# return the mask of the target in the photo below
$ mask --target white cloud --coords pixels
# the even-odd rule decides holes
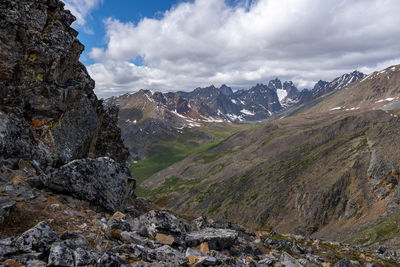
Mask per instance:
[[[121,22],[110,18],[105,21],[107,45],[106,49],[93,49],[89,55],[97,62],[87,68],[97,83],[96,93],[102,97],[143,88],[163,90],[190,90],[198,86],[228,84],[235,88],[246,88],[258,82],[266,83],[269,79],[277,77],[293,81],[301,87],[309,87],[319,79],[329,80],[343,73],[358,69],[368,72],[393,63],[400,63],[400,28],[398,24],[398,15],[400,11],[400,2],[396,0],[263,0],[256,1],[235,0],[236,6],[228,5],[222,0],[197,0],[189,3],[182,3],[168,11],[159,19],[144,18],[138,24]],[[145,66],[137,66],[130,62],[139,56],[143,58]]]
[[[73,23],[77,26],[80,27],[89,34],[93,32],[90,28],[86,27],[87,19],[87,18],[90,14],[91,11],[102,4],[103,0],[64,0],[65,6],[65,8],[71,11],[71,13],[78,19]]]

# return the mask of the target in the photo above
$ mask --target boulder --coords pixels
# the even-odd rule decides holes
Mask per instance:
[[[60,242],[53,243],[50,249],[49,260],[49,264],[60,266],[84,266],[95,263],[99,257],[99,256],[93,249],[89,243],[85,238],[81,237],[76,237]]]
[[[210,249],[219,250],[229,248],[234,244],[238,237],[238,233],[236,231],[227,229],[222,229],[206,228],[199,231],[190,232],[186,236],[186,244],[190,247],[198,246],[202,243],[207,242]]]
[[[155,260],[169,264],[173,266],[181,266],[187,263],[188,261],[184,254],[174,249],[167,245],[162,246],[162,247],[155,249]]]
[[[129,232],[125,231],[120,234],[121,240],[125,243],[132,244],[130,243],[151,247],[149,248],[153,248],[157,245],[153,241],[141,236],[138,234],[134,232]]]
[[[145,230],[149,236],[155,238],[158,233],[174,236],[174,241],[179,244],[183,242],[184,236],[188,228],[188,225],[184,223],[181,219],[165,211],[157,211],[153,210],[139,217],[134,219],[131,224],[131,228],[139,233],[143,233],[143,230]]]
[[[34,227],[28,230],[22,234],[15,240],[14,245],[21,251],[28,252],[35,251],[39,251],[41,252],[49,250],[52,243],[59,241],[57,234],[50,228],[46,222],[40,222]]]
[[[131,178],[129,169],[110,158],[106,157],[94,159],[90,158],[75,160],[55,170],[46,176],[44,183],[49,189],[58,192],[67,192],[76,197],[87,200],[104,207],[109,210],[114,211],[124,209],[127,197],[132,194],[134,184]]]
[[[286,252],[282,252],[280,259],[280,261],[283,266],[290,267],[302,267],[303,265],[299,263],[296,259],[287,253]]]
[[[50,249],[50,251],[48,263],[52,265],[59,266],[75,266],[74,255],[74,251],[70,248],[69,248],[65,242],[55,242],[57,243],[53,243]]]
[[[201,216],[192,221],[191,226],[191,231],[197,231],[203,229],[207,227],[207,218],[205,216]]]

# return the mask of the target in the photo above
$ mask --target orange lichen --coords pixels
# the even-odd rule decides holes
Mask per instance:
[[[31,125],[32,123],[33,128],[37,128],[41,127],[44,123],[44,120],[41,120],[33,119]]]

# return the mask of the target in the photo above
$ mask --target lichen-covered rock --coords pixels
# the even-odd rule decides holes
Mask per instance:
[[[38,170],[48,171],[64,166],[74,160],[90,157],[109,157],[123,166],[115,182],[109,181],[107,185],[117,185],[117,191],[110,190],[110,194],[117,192],[119,196],[113,196],[108,204],[103,200],[99,204],[111,209],[123,202],[122,198],[128,196],[131,189],[127,184],[131,177],[129,171],[124,167],[128,154],[121,139],[121,133],[117,126],[118,108],[111,106],[106,106],[98,100],[93,90],[95,85],[83,64],[78,61],[84,47],[77,39],[78,33],[69,26],[76,19],[70,12],[64,9],[64,4],[58,0],[5,0],[0,2],[0,78],[0,167],[17,168],[18,159],[25,159],[37,163]],[[88,198],[82,197],[83,193],[71,188],[73,183],[66,188],[59,190],[60,184],[53,179],[53,183],[49,183],[49,188],[71,193],[78,197],[90,200],[97,203],[92,191],[87,193]],[[105,173],[101,178],[114,180],[116,165],[109,174]],[[106,163],[100,170],[107,171],[111,164]],[[76,174],[75,177],[82,177],[86,174]]]
[[[301,267],[304,266],[297,261],[297,260],[287,253],[285,252],[283,252],[280,258],[280,261],[283,266],[292,267]]]
[[[74,252],[63,242],[56,242],[58,243],[53,243],[50,250],[49,259],[49,264],[57,266],[73,266],[75,265],[74,260]]]
[[[139,217],[134,219],[131,225],[131,229],[142,233],[144,228],[147,234],[154,238],[156,237],[157,233],[160,233],[175,236],[175,243],[182,243],[185,234],[188,230],[189,226],[183,222],[183,220],[167,212],[163,211],[157,211],[153,210]]]
[[[181,266],[187,263],[188,261],[184,254],[174,249],[167,245],[162,246],[162,247],[155,249],[155,260],[161,262],[163,262],[169,264],[173,266]]]
[[[55,242],[59,241],[57,234],[50,228],[46,222],[40,222],[34,227],[28,230],[19,236],[15,241],[14,245],[21,251],[28,252],[35,251],[39,251],[41,252],[49,250],[50,246]]]
[[[238,237],[238,233],[236,231],[228,229],[222,229],[206,228],[199,231],[190,232],[186,236],[186,244],[191,247],[197,246],[202,243],[207,242],[210,249],[214,249],[218,250],[222,249],[229,248],[234,244]]]
[[[89,158],[85,159],[75,160],[55,170],[46,177],[44,184],[53,191],[62,192],[68,192],[76,197],[90,201],[99,204],[112,211],[124,210],[125,206],[125,200],[132,192],[134,182],[129,174],[129,171],[126,167],[107,157],[93,159]]]
[[[205,216],[201,216],[192,221],[191,226],[191,230],[193,231],[197,231],[203,229],[207,227],[207,218]]]

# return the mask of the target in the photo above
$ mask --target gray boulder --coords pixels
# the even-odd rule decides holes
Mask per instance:
[[[234,244],[238,237],[238,233],[236,231],[228,229],[222,229],[206,228],[199,231],[195,231],[187,234],[186,237],[186,244],[190,247],[198,246],[202,243],[207,242],[210,249],[220,250],[221,249],[230,248]]]
[[[89,158],[73,161],[55,170],[46,176],[44,183],[49,189],[59,192],[67,192],[76,197],[87,200],[102,206],[111,211],[123,210],[125,207],[125,202],[128,196],[131,195],[134,185],[134,180],[132,180],[129,169],[110,158],[106,157],[93,159]]]
[[[282,252],[280,259],[280,261],[283,266],[290,267],[302,267],[303,265],[299,263],[296,259],[287,253],[286,252]]]
[[[74,258],[74,253],[72,249],[68,247],[66,243],[64,242],[57,242],[52,245],[50,250],[49,259],[48,263],[52,265],[59,266],[73,266],[75,265]]]
[[[52,243],[59,241],[57,234],[50,228],[46,222],[40,222],[39,224],[20,235],[15,241],[14,245],[21,251],[27,252],[36,251],[40,251],[40,252],[49,250]]]
[[[192,221],[191,226],[191,231],[197,231],[203,229],[207,227],[207,218],[205,216],[201,216]]]
[[[131,223],[131,228],[139,233],[143,234],[144,233],[143,229],[150,236],[154,238],[159,233],[170,235],[173,235],[176,243],[180,243],[183,241],[184,235],[189,227],[179,218],[167,212],[163,211],[157,211],[153,210],[139,217],[134,219]]]
[[[181,266],[187,263],[188,261],[184,254],[174,249],[167,245],[165,245],[161,247],[154,250],[155,254],[155,260],[161,262],[163,262],[169,264],[173,266]]]

